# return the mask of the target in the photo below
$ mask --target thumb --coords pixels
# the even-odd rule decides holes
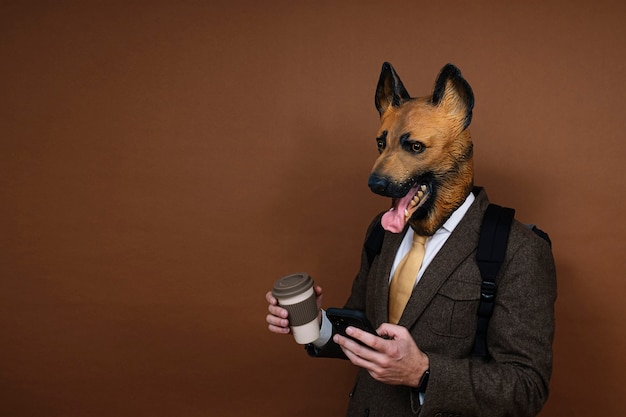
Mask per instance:
[[[323,297],[322,292],[322,288],[319,286],[315,286],[314,289],[316,296],[316,301],[318,309],[321,309],[322,303],[322,299]]]
[[[314,289],[316,296],[321,296],[323,291],[321,286],[315,286]]]
[[[389,339],[394,339],[398,337],[402,332],[402,330],[406,330],[401,326],[389,323],[383,323],[378,327],[377,332],[381,337]]]

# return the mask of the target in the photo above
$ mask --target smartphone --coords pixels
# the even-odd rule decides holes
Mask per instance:
[[[326,311],[326,315],[331,322],[336,332],[344,336],[352,339],[362,344],[361,342],[347,335],[345,331],[347,327],[351,326],[362,330],[377,336],[379,336],[373,326],[362,311],[349,309],[337,308],[328,308]]]

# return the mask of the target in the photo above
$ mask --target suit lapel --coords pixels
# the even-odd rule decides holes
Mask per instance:
[[[385,232],[383,246],[378,261],[377,268],[373,276],[376,277],[374,299],[377,300],[375,304],[376,308],[375,317],[377,324],[388,322],[388,308],[389,286],[389,279],[396,253],[403,240],[406,230],[402,232],[398,233]]]

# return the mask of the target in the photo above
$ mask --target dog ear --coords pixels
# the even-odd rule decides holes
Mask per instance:
[[[392,106],[397,107],[405,101],[411,98],[399,77],[390,63],[386,62],[383,64],[380,76],[376,90],[375,101],[376,108],[381,116]]]
[[[432,103],[437,106],[442,106],[451,112],[456,113],[462,118],[463,126],[463,130],[467,128],[470,124],[472,119],[472,111],[474,104],[474,97],[473,92],[470,86],[462,76],[461,71],[455,66],[451,64],[447,64],[442,69],[436,81],[432,98]]]

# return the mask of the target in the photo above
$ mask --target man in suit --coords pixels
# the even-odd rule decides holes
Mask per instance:
[[[348,416],[535,416],[547,399],[552,363],[551,346],[554,332],[555,268],[549,244],[515,220],[512,225],[504,261],[496,280],[497,292],[487,335],[488,356],[480,357],[472,355],[477,325],[482,279],[475,260],[482,220],[489,203],[485,190],[473,187],[472,144],[468,130],[473,104],[473,93],[455,66],[445,66],[437,80],[433,95],[422,99],[411,99],[391,65],[385,64],[377,87],[376,102],[382,122],[377,141],[380,153],[369,180],[372,191],[392,198],[392,209],[374,219],[368,230],[368,236],[379,222],[385,229],[381,250],[371,263],[364,251],[360,269],[345,307],[362,311],[376,327],[379,337],[351,327],[347,333],[362,344],[334,332],[323,311],[320,315],[321,337],[306,348],[311,356],[346,358],[361,368],[350,397]],[[269,313],[266,320],[272,333],[288,333],[288,315],[268,292]],[[395,289],[407,276],[411,277],[408,291]],[[416,252],[420,252],[416,265],[409,266]],[[315,287],[320,308],[322,289]]]

